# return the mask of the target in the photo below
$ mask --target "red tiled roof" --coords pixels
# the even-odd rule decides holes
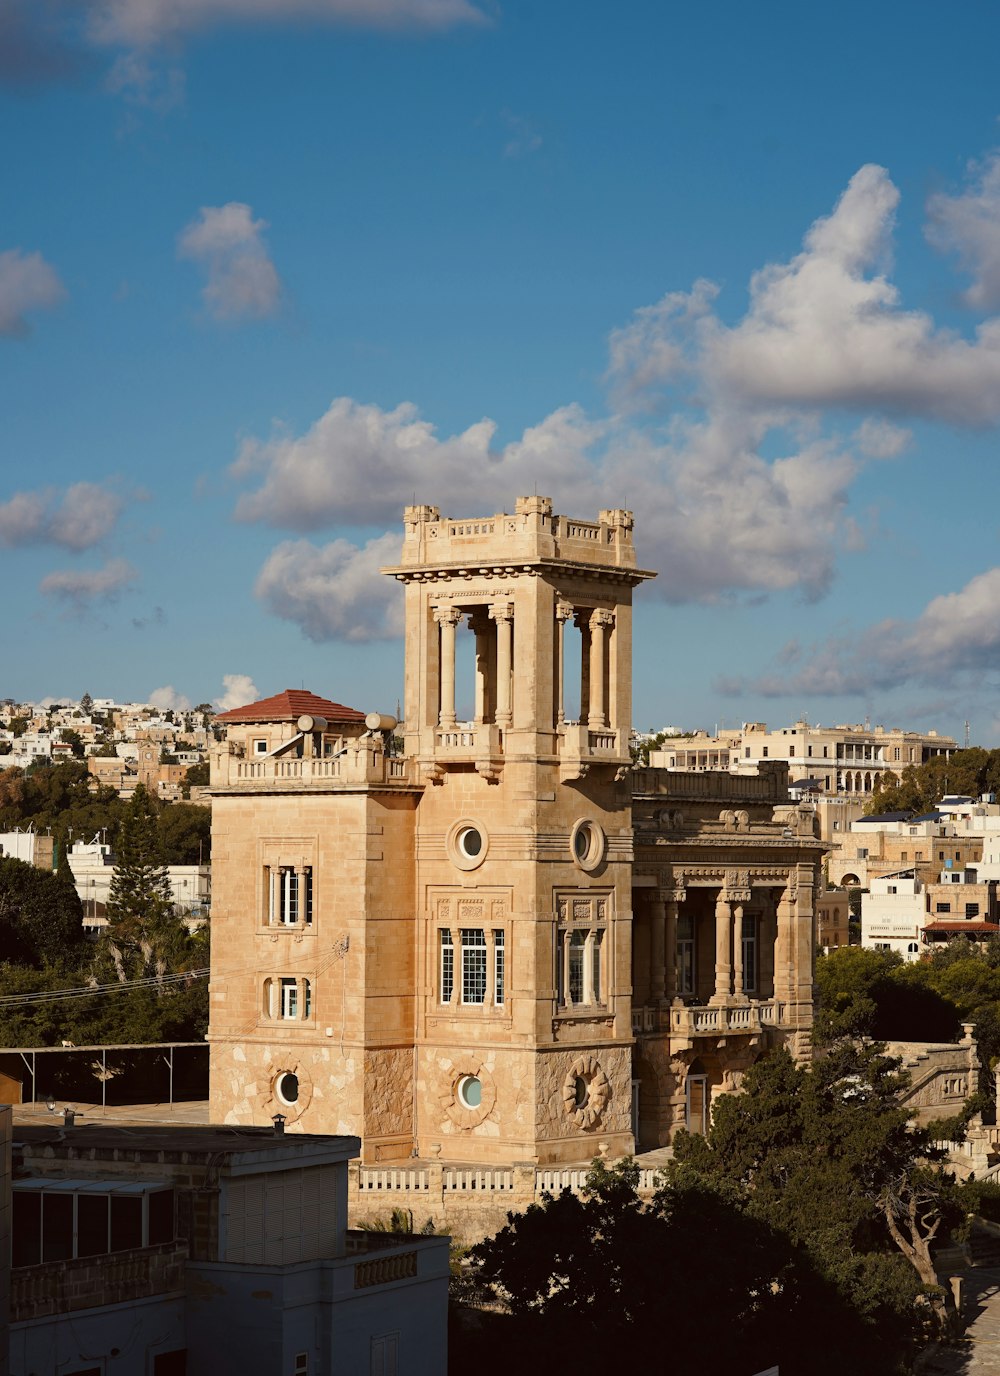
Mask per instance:
[[[923,929],[925,932],[930,931],[957,933],[971,931],[995,933],[1000,933],[1000,924],[983,920],[966,919],[952,921],[936,921],[926,924]]]
[[[220,714],[214,719],[221,723],[244,723],[295,720],[302,715],[322,717],[331,722],[342,723],[360,723],[364,721],[364,713],[324,698],[306,690],[287,689],[276,695]]]

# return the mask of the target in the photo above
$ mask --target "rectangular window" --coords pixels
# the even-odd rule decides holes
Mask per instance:
[[[980,907],[978,903],[966,903],[965,908],[965,914],[966,918],[975,918],[979,916]]]
[[[807,750],[808,756],[812,756],[813,752],[813,748],[810,744],[807,748]]]
[[[496,929],[493,934],[494,942],[495,1002],[497,1006],[503,1006],[505,1002],[505,935],[503,929]]]
[[[935,911],[938,913],[951,913],[951,906],[950,902],[942,901],[938,901],[935,905]]]
[[[923,851],[915,851],[915,861],[920,863],[923,859]]]
[[[452,999],[454,986],[454,949],[450,930],[444,929],[439,929],[440,999],[442,1003],[450,1003]]]
[[[308,1376],[308,1353],[303,1352],[295,1355],[294,1362],[293,1376]]]
[[[265,921],[270,925],[294,926],[300,923],[311,924],[313,917],[313,874],[311,866],[298,869],[286,866],[264,866],[264,901]]]
[[[263,755],[267,753],[267,739],[255,739],[253,743],[253,751],[255,755]]]
[[[762,756],[767,759],[769,752],[769,747],[764,745],[762,752]]]
[[[900,855],[900,859],[902,863],[906,863],[908,856],[908,851],[901,851]]]
[[[485,1003],[487,980],[487,955],[484,929],[472,929],[462,928],[461,933],[462,965],[462,1004],[481,1005]]]
[[[944,851],[940,851],[939,854],[939,860],[943,861],[945,859],[945,855]]]

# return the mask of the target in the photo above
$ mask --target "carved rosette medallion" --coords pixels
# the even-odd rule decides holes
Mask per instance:
[[[563,1084],[562,1095],[565,1112],[580,1127],[586,1130],[597,1126],[611,1098],[611,1085],[596,1056],[585,1053],[573,1062]]]

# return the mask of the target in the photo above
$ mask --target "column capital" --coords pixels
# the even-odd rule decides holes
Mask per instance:
[[[509,622],[513,620],[513,604],[509,602],[490,603],[488,610],[489,618],[498,623]]]
[[[574,608],[572,603],[558,597],[555,606],[555,618],[561,622],[567,622],[574,614]]]
[[[614,613],[610,610],[602,608],[595,608],[591,613],[589,620],[591,629],[603,628],[613,626],[615,618]]]
[[[657,901],[665,904],[670,903],[680,904],[686,902],[686,891],[684,888],[672,887],[662,887],[651,891]]]
[[[462,613],[456,606],[449,604],[440,604],[433,607],[434,620],[440,625],[456,625],[462,620]]]

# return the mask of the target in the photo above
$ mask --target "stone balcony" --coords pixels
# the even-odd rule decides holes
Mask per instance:
[[[669,1031],[672,1043],[685,1040],[691,1045],[700,1037],[717,1037],[727,1035],[758,1035],[768,1027],[786,1026],[785,1004],[777,999],[737,1001],[727,1005],[687,1005],[676,1002],[670,1005],[632,1007],[632,1026],[633,1036]]]
[[[627,743],[622,733],[613,728],[591,728],[585,723],[567,723],[559,729],[560,776],[565,781],[583,777],[593,765],[610,765],[620,769],[631,765]]]
[[[262,789],[279,792],[298,792],[304,789],[326,791],[340,787],[383,785],[411,786],[412,781],[410,760],[386,756],[382,751],[373,749],[365,742],[360,749],[350,747],[339,756],[327,758],[281,756],[276,758],[248,759],[219,752],[212,758],[211,789],[215,791],[255,792]]]
[[[450,764],[471,764],[487,778],[498,778],[503,764],[503,741],[501,728],[495,724],[476,722],[465,722],[436,728],[434,736],[434,759],[436,764],[446,766]]]

